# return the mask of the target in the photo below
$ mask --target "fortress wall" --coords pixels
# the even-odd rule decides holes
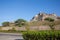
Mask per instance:
[[[32,26],[27,28],[30,30],[50,30],[52,29],[48,26]],[[1,30],[9,30],[14,28],[15,30],[26,31],[28,29],[25,27],[1,27]],[[60,25],[58,25],[53,27],[55,27],[54,31],[55,30],[60,30]]]
[[[1,30],[8,30],[12,29],[12,27],[1,27]]]
[[[56,25],[58,26],[55,26],[55,30],[60,30],[60,25]]]

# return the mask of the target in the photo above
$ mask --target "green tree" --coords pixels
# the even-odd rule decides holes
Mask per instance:
[[[19,19],[15,21],[15,25],[20,27],[25,25],[26,21],[27,20],[21,19]]]
[[[43,19],[47,21],[53,22],[55,20],[52,18],[48,18],[50,17]]]
[[[5,26],[9,26],[9,22],[4,22],[3,21],[2,26],[7,27]]]

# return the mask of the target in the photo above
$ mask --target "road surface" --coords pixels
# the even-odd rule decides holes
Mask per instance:
[[[0,40],[23,40],[22,34],[16,33],[0,33]]]

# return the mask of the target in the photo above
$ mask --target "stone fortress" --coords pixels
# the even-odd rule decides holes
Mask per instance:
[[[44,19],[49,17],[54,19],[55,20],[60,20],[60,17],[53,13],[53,14],[41,13],[39,13],[33,17],[31,21],[44,21]],[[10,26],[2,27],[1,26],[0,30],[12,30],[13,28],[18,31],[26,31],[27,29],[27,27],[23,27],[25,26],[21,27],[15,26],[15,23],[14,22],[10,22],[9,25]],[[50,27],[46,25],[47,26],[43,25],[39,25],[41,26],[31,26],[30,25],[29,30],[51,30],[51,28]],[[55,30],[60,30],[60,24],[53,27],[55,27]]]
[[[53,13],[53,14],[41,13],[40,13],[36,15],[30,20],[33,21],[44,21],[45,18],[51,18],[55,20],[55,21],[60,19],[60,17]]]

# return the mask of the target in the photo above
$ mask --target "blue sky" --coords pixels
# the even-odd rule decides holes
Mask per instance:
[[[60,15],[60,0],[0,0],[0,24],[5,21],[14,21],[20,18],[24,19],[29,21],[32,17],[40,12],[44,12],[49,14],[50,13],[56,13],[59,17]]]

